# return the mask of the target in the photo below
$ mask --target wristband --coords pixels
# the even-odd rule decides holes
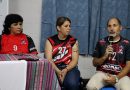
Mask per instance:
[[[119,80],[119,78],[115,75],[114,75],[116,82],[117,84]]]

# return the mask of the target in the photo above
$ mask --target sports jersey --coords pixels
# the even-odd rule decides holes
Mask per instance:
[[[14,35],[8,34],[10,35],[3,34],[5,35],[1,35],[0,46],[0,54],[17,54],[24,53],[24,54],[28,53],[37,54],[37,50],[36,49],[33,41],[32,38],[27,35],[23,34],[18,35]]]
[[[55,64],[61,64],[59,63],[69,64],[71,62],[72,56],[72,48],[76,41],[77,40],[73,37],[69,35],[67,37],[65,40],[60,40],[58,37],[58,35],[54,35],[54,36],[48,38],[48,39],[50,42],[51,43],[53,52],[52,53],[53,60]]]
[[[121,37],[121,38],[118,42],[112,43],[113,52],[111,56],[105,60],[105,61],[102,65],[98,66],[97,65],[97,70],[102,71],[107,73],[109,72],[110,74],[114,74],[116,75],[121,72],[121,70],[125,67],[126,63],[126,61],[129,61],[130,59],[130,41]],[[95,50],[93,54],[93,57],[95,57],[99,58],[103,56],[105,52],[106,48],[109,44],[108,37],[104,37],[106,38],[99,40],[96,46]],[[130,76],[130,72],[128,75]]]

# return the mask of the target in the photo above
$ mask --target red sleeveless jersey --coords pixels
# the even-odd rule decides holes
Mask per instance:
[[[55,35],[47,39],[50,41],[50,42],[52,46],[53,50],[52,54],[54,63],[57,64],[61,63],[68,64],[71,62],[72,56],[72,48],[76,41],[77,40],[73,37],[69,35],[68,36],[65,40],[59,40],[58,35]]]

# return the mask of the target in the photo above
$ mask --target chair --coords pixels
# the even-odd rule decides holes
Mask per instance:
[[[88,83],[89,79],[83,79],[81,76],[80,78],[80,90],[87,90],[86,85]]]

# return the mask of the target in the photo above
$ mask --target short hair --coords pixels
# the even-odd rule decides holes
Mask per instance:
[[[109,22],[111,19],[116,19],[117,20],[119,25],[123,25],[122,24],[119,18],[115,17],[110,17],[112,18],[108,19],[107,24],[107,27]]]
[[[56,22],[56,26],[60,26],[63,25],[63,24],[65,21],[69,21],[71,24],[71,20],[67,17],[60,16],[62,17],[58,17]]]
[[[2,34],[10,34],[10,30],[9,29],[12,23],[23,22],[23,20],[22,16],[21,16],[17,14],[8,14],[5,18],[5,20],[3,26],[4,30],[3,28]]]

